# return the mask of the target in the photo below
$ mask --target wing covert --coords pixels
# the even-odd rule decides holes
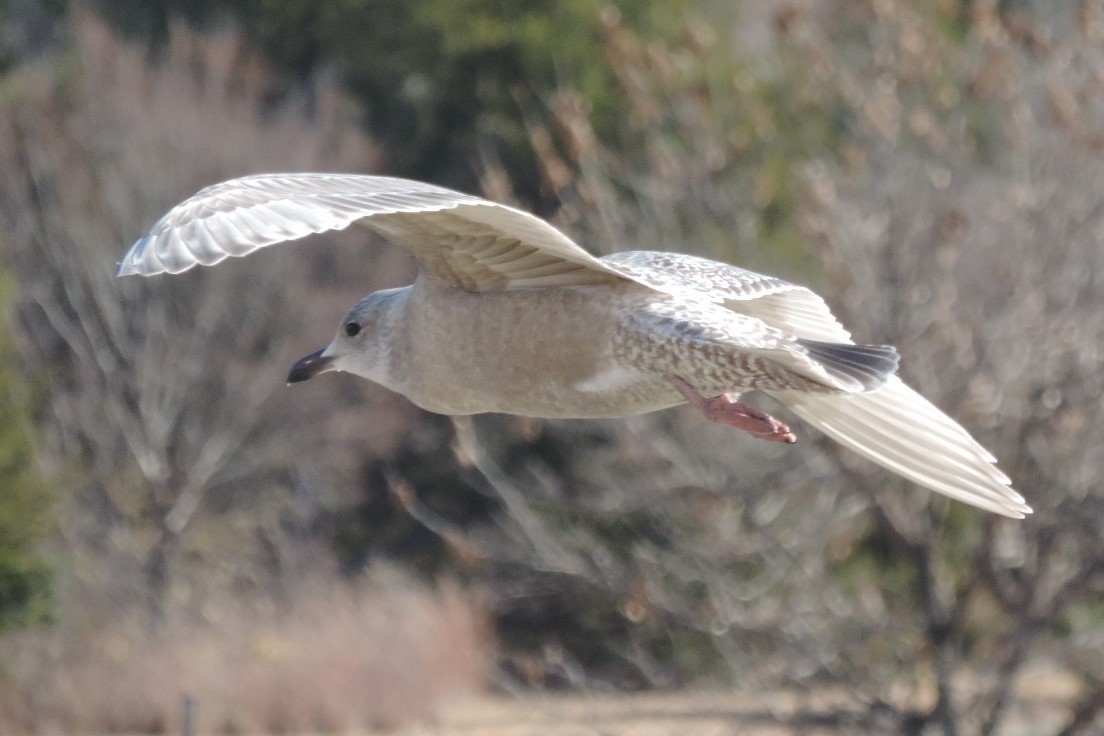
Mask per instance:
[[[851,335],[833,316],[824,300],[806,287],[724,263],[685,254],[642,251],[629,251],[603,256],[602,262],[639,282],[661,291],[677,295],[692,292],[698,298],[705,298],[740,313],[760,319],[767,324],[801,338],[829,342],[851,343]]]

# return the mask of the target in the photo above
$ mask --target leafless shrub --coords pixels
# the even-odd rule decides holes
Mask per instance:
[[[480,690],[491,660],[486,623],[472,597],[449,585],[433,592],[414,585],[400,576],[376,573],[371,580],[356,584],[333,582],[305,585],[282,611],[236,601],[207,606],[204,623],[173,618],[152,623],[135,612],[103,627],[30,633],[8,646],[7,675],[0,683],[0,728],[9,733],[178,733],[183,697],[196,702],[195,730],[205,733],[255,733],[352,732],[399,725],[431,715],[443,699]]]
[[[198,37],[180,27],[155,65],[141,49],[120,42],[86,14],[74,11],[72,64],[51,56],[16,72],[0,109],[0,184],[7,260],[19,275],[26,369],[45,383],[42,456],[67,489],[61,541],[79,561],[66,591],[81,589],[82,610],[112,617],[116,606],[142,600],[154,607],[202,602],[204,591],[240,587],[276,591],[269,583],[325,561],[325,542],[316,521],[355,472],[359,459],[342,439],[354,440],[358,453],[382,452],[402,433],[402,415],[392,408],[394,432],[364,433],[344,393],[362,397],[361,388],[335,382],[313,395],[283,393],[283,372],[294,359],[328,338],[339,314],[372,284],[387,285],[409,267],[394,253],[377,259],[351,249],[273,251],[245,266],[240,263],[170,279],[116,279],[113,266],[132,241],[173,204],[210,182],[265,170],[356,170],[371,166],[375,158],[346,103],[324,75],[314,81],[311,94],[259,113],[267,90],[265,69],[231,36]],[[229,551],[238,564],[214,562]],[[333,431],[304,431],[325,424]]]
[[[354,170],[372,166],[376,156],[333,83],[321,75],[305,98],[267,104],[265,69],[231,36],[199,37],[179,27],[160,60],[153,64],[143,51],[119,41],[78,8],[73,16],[74,56],[47,57],[12,74],[0,112],[0,194],[6,262],[18,274],[24,369],[42,385],[42,459],[64,492],[58,542],[61,611],[54,628],[2,642],[5,661],[0,730],[163,732],[172,729],[183,693],[198,697],[202,730],[347,730],[423,716],[439,695],[480,686],[487,635],[469,599],[450,589],[434,594],[402,584],[375,585],[355,592],[307,588],[302,579],[332,571],[324,517],[345,500],[364,458],[388,452],[414,413],[389,398],[337,381],[309,396],[282,392],[285,367],[329,336],[339,314],[368,288],[392,284],[410,267],[393,253],[376,259],[352,248],[273,252],[255,260],[170,279],[117,279],[114,266],[130,242],[172,205],[208,183],[263,170]],[[374,404],[378,423],[364,421]]]

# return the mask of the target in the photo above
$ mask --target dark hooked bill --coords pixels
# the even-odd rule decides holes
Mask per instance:
[[[302,358],[293,365],[289,372],[287,380],[289,384],[305,381],[331,368],[334,360],[333,356],[323,356],[324,348]]]

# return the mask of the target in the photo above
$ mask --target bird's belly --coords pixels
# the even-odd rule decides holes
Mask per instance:
[[[407,396],[422,409],[448,415],[463,415],[494,412],[542,418],[613,418],[641,414],[674,406],[685,401],[663,377],[644,376],[639,380],[613,387],[592,387],[566,383],[558,376],[532,375],[526,382],[504,382],[487,385],[469,384],[450,393],[413,391]]]
[[[411,354],[407,362],[408,380],[404,392],[417,406],[438,413],[456,415],[495,412],[546,418],[600,418],[640,414],[681,403],[682,397],[663,376],[624,367],[614,359],[613,340],[619,317],[604,304],[595,304],[585,289],[541,292],[538,300],[526,292],[484,293],[471,300],[452,294],[448,311],[436,310],[435,320],[414,325],[423,332],[416,344],[422,346],[449,345],[448,354]],[[556,320],[541,319],[549,308],[557,311]],[[542,325],[542,331],[534,331],[532,325]]]

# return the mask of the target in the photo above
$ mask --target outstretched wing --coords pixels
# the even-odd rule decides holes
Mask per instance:
[[[893,375],[878,388],[861,392],[838,393],[775,391],[766,392],[844,446],[920,485],[972,505],[1006,516],[1021,518],[1031,510],[995,464],[995,458],[957,423]],[[670,253],[626,252],[603,257],[602,261],[639,282],[668,293],[690,292],[698,299],[707,299],[805,340],[852,344],[851,335],[838,323],[823,300],[807,288],[725,264],[691,256]]]
[[[968,504],[1013,518],[1021,518],[1031,512],[1023,497],[1011,488],[1009,478],[995,466],[996,459],[957,423],[894,376],[879,389],[864,393],[830,395],[786,391],[769,393],[796,413],[840,443],[874,462],[923,486]]]
[[[638,282],[675,295],[691,293],[698,299],[705,299],[722,304],[733,311],[760,319],[766,324],[798,337],[827,342],[851,343],[851,336],[833,316],[823,299],[807,288],[776,278],[708,259],[683,254],[645,251],[631,251],[611,254],[600,259],[603,263]]]
[[[548,223],[528,213],[476,197],[417,181],[377,176],[306,173],[249,176],[209,186],[171,210],[134,244],[119,266],[119,274],[179,273],[196,265],[212,265],[232,256],[244,256],[263,247],[324,231],[343,229],[358,221],[386,236],[415,255],[426,273],[459,288],[480,291],[606,283],[626,280]]]

